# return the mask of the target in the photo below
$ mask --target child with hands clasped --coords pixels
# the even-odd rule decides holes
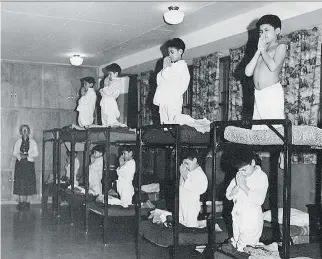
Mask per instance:
[[[97,96],[93,88],[95,84],[95,79],[92,77],[85,77],[81,79],[81,81],[83,85],[81,89],[81,97],[78,102],[77,112],[78,111],[79,112],[78,117],[78,123],[80,127],[83,127],[88,126],[93,124],[94,118],[95,105]]]
[[[231,240],[232,244],[238,251],[242,251],[248,245],[257,245],[261,236],[263,227],[262,205],[265,199],[268,187],[268,179],[266,174],[261,169],[261,167],[255,164],[255,153],[246,148],[236,148],[231,152],[231,157],[233,165],[238,171],[235,178],[232,179],[226,191],[226,196],[228,200],[233,200],[234,206],[232,211],[233,227],[233,236]]]
[[[186,61],[181,58],[185,50],[185,43],[179,38],[175,38],[167,42],[167,47],[169,56],[165,57],[163,61],[163,68],[157,75],[157,87],[156,92],[154,96],[153,103],[159,107],[160,121],[161,124],[176,124],[178,117],[182,114],[183,96],[184,92],[187,90],[190,80],[190,75]]]
[[[109,65],[103,69],[107,76],[104,80],[104,88],[100,90],[102,97],[100,104],[101,106],[101,117],[102,125],[107,126],[111,126],[120,122],[116,119],[120,117],[120,113],[116,99],[118,98],[122,90],[122,82],[119,76],[121,72],[121,68],[118,64],[114,63]]]
[[[121,204],[125,208],[132,204],[132,198],[134,194],[134,188],[132,183],[134,176],[136,168],[136,164],[134,158],[133,159],[134,154],[133,150],[129,147],[124,147],[122,154],[119,159],[119,166],[117,169],[118,180],[117,181],[117,191],[120,196]]]
[[[93,153],[91,157],[91,163],[89,167],[89,192],[95,196],[97,195],[101,195],[102,193],[102,186],[101,182],[103,173],[103,156],[105,152],[105,147],[101,145],[98,145],[94,147],[93,146],[92,151]]]
[[[278,36],[281,31],[281,21],[277,15],[265,15],[259,19],[256,25],[259,30],[260,37],[258,43],[258,49],[252,59],[246,67],[245,72],[246,76],[253,76],[255,88],[255,100],[254,105],[253,120],[278,119],[285,119],[284,110],[284,93],[283,88],[279,80],[279,74],[282,68],[287,49],[286,45],[278,43]],[[255,125],[251,128],[256,130],[267,129],[267,126]]]
[[[197,219],[201,208],[200,203],[200,195],[206,192],[208,185],[208,181],[206,176],[204,172],[198,163],[198,153],[194,150],[189,150],[184,157],[183,161],[180,167],[180,174],[179,197],[179,222],[183,225],[187,227],[200,227],[199,223]]]

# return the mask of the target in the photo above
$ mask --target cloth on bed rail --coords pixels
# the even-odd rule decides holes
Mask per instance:
[[[176,119],[176,123],[180,125],[187,125],[194,128],[199,132],[203,133],[208,132],[210,132],[210,126],[211,122],[207,119],[206,118],[200,119],[195,119],[193,118],[189,115],[184,114],[180,114],[180,116],[177,116]]]
[[[85,127],[81,127],[75,124],[73,124],[69,126],[66,127],[69,127],[73,129],[82,130],[84,130],[88,128],[104,128],[108,127],[104,125],[99,125],[93,124]],[[118,123],[115,123],[109,126],[110,127],[115,128],[122,127],[120,128],[128,127],[127,125],[117,122]],[[133,131],[135,131],[134,128]],[[129,130],[131,130],[130,128]]]
[[[253,145],[282,145],[283,141],[271,130],[253,130],[232,126],[228,126],[225,128],[224,137],[225,139],[231,142],[242,144]],[[322,147],[322,129],[314,126],[310,126],[304,125],[299,126],[293,125],[292,128],[292,145],[302,145],[314,147]],[[282,127],[276,130],[282,135],[284,135],[284,128]]]

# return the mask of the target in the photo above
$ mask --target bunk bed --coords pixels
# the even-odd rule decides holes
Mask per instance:
[[[180,163],[180,155],[183,148],[193,147],[198,148],[206,148],[210,149],[210,132],[202,133],[198,132],[195,128],[190,127],[186,125],[170,124],[166,125],[153,125],[143,126],[138,129],[138,145],[139,161],[138,178],[137,178],[139,189],[141,188],[142,156],[142,152],[143,148],[159,148],[172,149],[174,156],[174,170],[172,178],[174,185],[174,199],[173,218],[173,227],[167,228],[162,225],[156,225],[150,220],[141,220],[140,210],[139,209],[136,217],[137,227],[137,237],[136,248],[137,258],[140,258],[141,246],[141,236],[151,242],[162,247],[172,247],[173,257],[177,259],[178,249],[179,245],[190,246],[195,246],[199,244],[206,244],[208,237],[208,232],[206,228],[202,229],[194,229],[185,227],[179,224],[179,183],[180,175],[179,171]],[[141,201],[141,194],[139,193],[137,201],[138,208],[140,207]],[[225,239],[226,237],[221,238]]]
[[[106,245],[108,234],[106,228],[108,221],[108,217],[119,216],[135,216],[137,210],[133,204],[126,209],[119,205],[108,205],[108,190],[109,182],[108,171],[110,166],[111,146],[136,145],[136,131],[126,128],[119,128],[105,127],[93,125],[86,129],[78,127],[67,127],[60,129],[45,130],[43,133],[43,145],[42,149],[43,153],[42,157],[43,161],[42,165],[43,186],[45,186],[44,178],[45,168],[45,144],[48,142],[53,142],[53,184],[56,191],[53,197],[53,203],[52,208],[55,215],[59,218],[60,214],[59,198],[61,187],[60,189],[61,145],[63,143],[70,143],[71,158],[70,167],[70,171],[71,189],[64,190],[64,195],[67,199],[69,204],[71,223],[73,224],[75,220],[75,208],[85,206],[85,232],[88,233],[89,221],[89,213],[90,211],[103,216],[103,227],[104,235],[103,240]],[[103,175],[105,191],[104,196],[104,202],[95,201],[95,197],[89,194],[89,183],[88,179],[89,173],[89,166],[90,148],[92,144],[105,144],[105,149]],[[85,194],[75,192],[74,183],[74,176],[75,146],[78,142],[84,145],[84,170]],[[143,209],[147,212],[150,209]],[[45,206],[45,201],[42,205]]]
[[[291,196],[291,156],[293,151],[300,151],[321,152],[322,146],[322,129],[311,126],[293,126],[290,121],[286,120],[265,120],[243,121],[220,121],[212,123],[211,132],[213,137],[212,146],[212,154],[215,158],[217,153],[221,148],[229,145],[242,144],[252,146],[254,150],[269,151],[275,150],[284,152],[284,174],[283,197],[283,220],[282,243],[280,254],[281,258],[288,259],[291,257],[302,257],[321,258],[320,244],[302,244],[290,246],[290,218]],[[211,219],[209,228],[210,232],[207,248],[205,252],[206,258],[248,258],[248,254],[238,252],[229,245],[217,246],[217,234],[214,230],[215,221]],[[321,172],[317,172],[316,183],[316,204],[321,204]],[[268,130],[252,130],[247,128],[252,125],[266,125]],[[212,182],[216,182],[216,159],[213,159]],[[216,192],[212,190],[212,202],[216,201]],[[216,206],[212,206],[212,214],[216,214]],[[282,127],[273,127],[277,125]]]

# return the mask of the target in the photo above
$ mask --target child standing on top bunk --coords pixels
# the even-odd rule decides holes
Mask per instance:
[[[253,76],[255,87],[255,100],[254,105],[253,120],[278,119],[285,119],[284,110],[284,93],[283,88],[279,80],[279,74],[282,68],[286,54],[287,48],[285,44],[278,44],[278,36],[281,31],[281,21],[277,15],[263,15],[258,21],[256,25],[259,30],[260,37],[258,43],[258,49],[252,59],[246,67],[245,72],[246,76]],[[266,129],[266,126],[256,125],[251,128],[257,130]]]
[[[94,147],[93,146],[92,151],[93,153],[91,157],[91,163],[89,167],[89,193],[93,194],[94,196],[103,194],[102,193],[102,186],[101,182],[103,173],[103,156],[105,152],[105,147],[101,145],[98,145]]]
[[[236,147],[231,152],[231,156],[232,166],[238,170],[238,171],[234,179],[232,179],[226,191],[226,196],[228,200],[233,200],[234,206],[232,211],[233,227],[233,236],[231,240],[233,246],[239,250],[237,251],[242,251],[248,245],[257,245],[261,236],[263,228],[263,216],[261,207],[265,200],[268,187],[268,179],[266,173],[262,171],[261,167],[255,164],[255,154],[247,147]]]
[[[77,112],[78,111],[79,112],[78,117],[78,123],[80,127],[83,127],[88,126],[93,124],[94,118],[95,105],[97,96],[93,88],[95,84],[95,79],[92,77],[85,77],[81,79],[82,86],[81,91],[81,97],[78,102]]]
[[[206,176],[204,172],[198,163],[198,153],[194,150],[189,150],[184,156],[184,158],[180,167],[180,174],[179,197],[179,222],[183,225],[187,227],[200,227],[197,219],[201,208],[200,203],[200,195],[206,192],[208,185],[208,181]]]
[[[128,146],[127,146],[123,148],[123,150],[122,154],[119,159],[119,166],[117,169],[118,180],[117,181],[117,191],[120,196],[121,201],[121,205],[126,208],[128,205],[132,204],[132,198],[134,194],[134,188],[132,183],[136,169],[136,164],[134,158],[134,152],[132,148]]]
[[[179,38],[175,38],[167,42],[168,56],[163,59],[163,68],[157,75],[157,88],[154,96],[153,103],[159,107],[160,121],[161,124],[176,124],[176,120],[179,115],[182,114],[183,96],[188,87],[190,80],[190,75],[187,64],[182,58],[182,56],[185,50],[185,43]]]
[[[120,77],[121,68],[118,64],[114,63],[104,67],[103,71],[106,76],[104,80],[104,87],[100,91],[102,98],[100,103],[101,107],[101,117],[102,125],[107,126],[111,126],[114,124],[118,124],[117,118],[119,118],[120,114],[116,100],[119,96],[122,90],[122,82]]]

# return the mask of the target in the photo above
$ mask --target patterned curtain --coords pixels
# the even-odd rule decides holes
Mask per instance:
[[[154,72],[152,71],[147,71],[139,74],[137,78],[137,85],[140,90],[141,100],[140,99],[141,109],[141,121],[142,125],[151,125],[153,124],[152,115],[152,108],[153,102],[152,104],[153,99],[151,95],[151,80],[152,82],[154,76]]]
[[[235,49],[230,49],[230,60],[229,83],[229,101],[228,116],[228,120],[241,120],[242,118],[243,104],[243,92],[242,81],[241,77],[236,76],[235,71],[238,70],[238,67],[244,58],[246,47],[246,45]]]
[[[193,70],[192,111],[192,118],[199,119],[206,118],[211,121],[220,120],[220,111],[219,107],[220,97],[219,72],[219,57],[217,53],[216,53],[205,56],[193,59]]]
[[[322,27],[316,27],[312,29],[296,31],[287,35],[281,39],[284,42],[288,45],[288,53],[284,63],[281,75],[281,82],[284,87],[285,95],[285,111],[287,118],[291,120],[293,125],[306,125],[317,126],[319,120],[321,69],[321,61]],[[300,154],[293,157],[293,162],[308,163],[316,163],[316,154]]]

